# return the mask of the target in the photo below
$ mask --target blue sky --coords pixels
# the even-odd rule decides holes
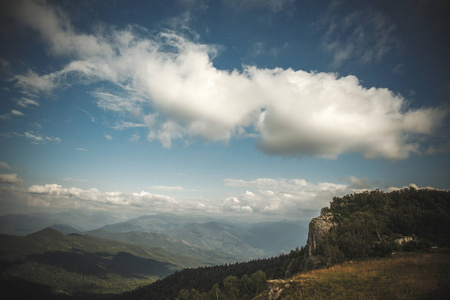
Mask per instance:
[[[0,168],[1,214],[71,209],[104,210],[127,217],[163,212],[207,214],[252,219],[301,219],[313,217],[335,196],[376,188],[386,190],[412,185],[448,189],[450,184],[449,129],[450,66],[447,18],[450,10],[446,1],[367,1],[229,0],[123,1],[55,1],[22,0],[4,2],[1,11]]]

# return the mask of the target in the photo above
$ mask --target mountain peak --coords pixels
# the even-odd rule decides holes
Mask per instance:
[[[43,238],[54,239],[64,237],[66,236],[62,233],[52,228],[48,227],[36,232],[29,235],[28,236],[28,237],[39,238]]]

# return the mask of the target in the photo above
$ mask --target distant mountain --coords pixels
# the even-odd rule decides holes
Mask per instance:
[[[53,294],[62,294],[75,296],[83,294],[112,293],[119,293],[164,277],[184,267],[175,263],[180,258],[163,249],[147,248],[139,245],[85,235],[75,234],[65,235],[51,228],[48,228],[24,237],[0,234],[1,286],[8,286],[9,283],[20,286],[22,282],[27,282],[32,284],[23,286],[22,289],[47,286]]]
[[[247,230],[249,236],[247,243],[253,247],[264,250],[265,253],[269,255],[276,255],[282,252],[286,253],[295,248],[305,244],[308,236],[308,222],[301,222],[281,221],[279,222],[265,222],[252,224],[248,225]]]
[[[108,224],[116,223],[118,219],[104,212],[91,211],[87,210],[68,210],[63,212],[51,213],[14,214],[0,216],[0,233],[15,235],[26,235],[43,229],[49,227],[56,226],[61,230],[61,226],[65,226],[64,233],[69,226],[78,231],[92,230]]]
[[[82,232],[78,229],[72,226],[67,225],[63,224],[54,224],[48,227],[56,230],[64,234],[80,233]]]
[[[195,216],[191,215],[187,216],[171,214],[156,214],[154,215],[146,215],[133,219],[122,222],[106,225],[100,228],[104,230],[118,232],[136,231],[147,232],[160,232],[174,228],[178,228],[190,223],[199,222],[203,223],[217,220],[209,217],[201,216]]]
[[[276,255],[283,252],[289,252],[290,250],[300,246],[306,242],[308,223],[283,221],[277,222],[265,222],[252,224],[244,223],[231,223],[223,220],[219,220],[208,217],[198,216],[181,216],[169,214],[159,214],[144,216],[124,222],[103,226],[100,230],[112,232],[129,232],[133,231],[144,232],[163,233],[169,236],[183,241],[189,245],[208,250],[225,252],[239,261]],[[116,238],[110,236],[107,238]]]
[[[303,223],[286,222],[270,222],[251,224],[239,224],[233,225],[225,223],[215,222],[210,222],[201,224],[197,223],[192,223],[179,228],[175,228],[163,231],[167,235],[175,237],[202,248],[213,250],[220,249],[228,253],[239,256],[244,260],[265,257],[273,255],[277,255],[283,252],[288,252],[292,249],[300,246],[303,241],[306,241],[307,233],[307,228]]]
[[[188,267],[194,267],[208,265],[222,264],[226,262],[235,262],[240,258],[227,253],[221,250],[209,250],[198,247],[176,238],[164,234],[148,232],[138,232],[134,231],[126,232],[113,232],[99,229],[97,230],[86,232],[88,235],[138,244],[146,247],[153,248],[162,249],[177,256],[177,262],[181,265]]]
[[[236,256],[240,257],[241,260],[246,260],[259,257],[263,257],[265,253],[262,249],[255,248],[246,243],[246,242],[250,237],[248,232],[236,226],[217,222],[209,222],[204,224],[192,223],[179,228],[170,229],[163,232],[167,234],[167,235],[175,237],[187,242],[198,247],[210,250],[221,250]]]

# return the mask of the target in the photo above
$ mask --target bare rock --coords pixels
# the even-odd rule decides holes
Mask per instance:
[[[307,255],[311,258],[316,249],[317,245],[329,231],[333,227],[337,225],[337,223],[333,221],[333,216],[330,212],[322,215],[311,220],[309,227],[308,237],[306,245]]]

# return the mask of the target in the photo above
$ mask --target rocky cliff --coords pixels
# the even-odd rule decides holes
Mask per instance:
[[[310,257],[313,255],[317,245],[329,231],[333,226],[336,226],[336,224],[333,220],[333,217],[331,213],[327,213],[322,215],[311,220],[309,227],[308,237],[307,242],[305,246],[307,251],[307,255]]]

